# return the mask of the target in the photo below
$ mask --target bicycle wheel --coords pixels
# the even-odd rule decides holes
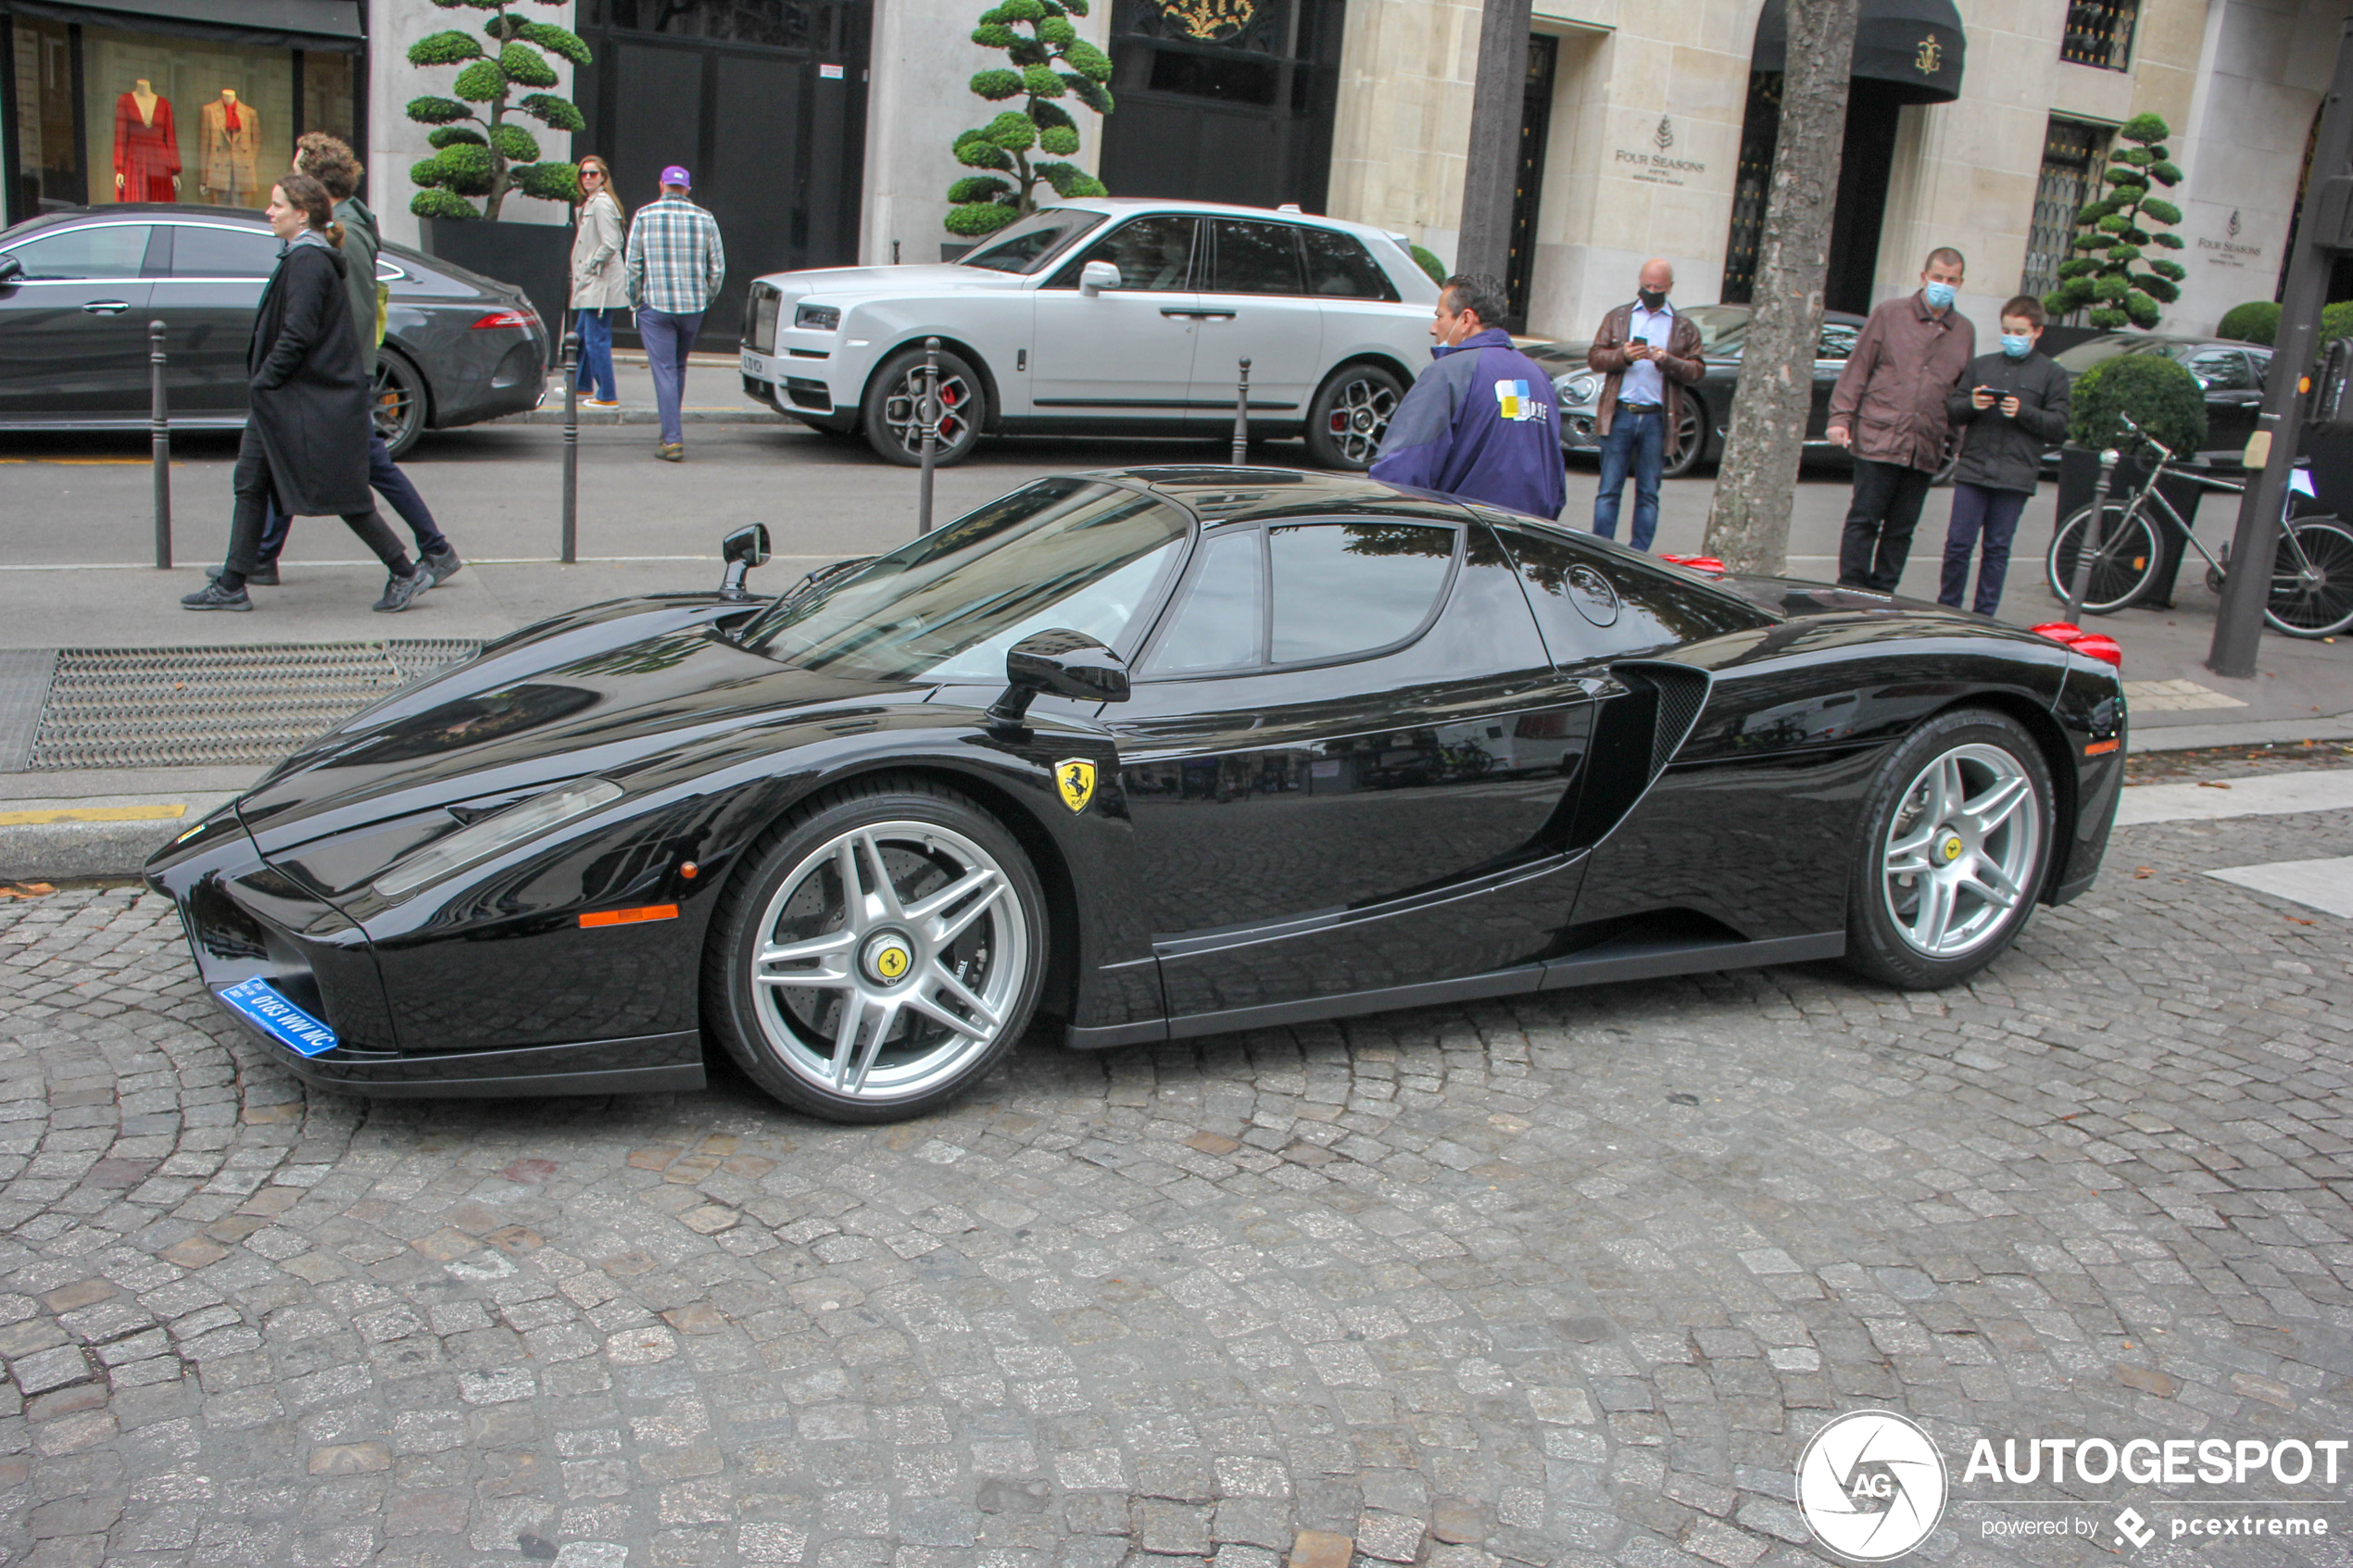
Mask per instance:
[[[2142,511],[2112,501],[2108,508],[2105,536],[2094,542],[2082,610],[2094,614],[2110,614],[2134,602],[2151,584],[2159,568],[2161,555],[2154,530]],[[2046,558],[2050,585],[2062,603],[2068,598],[2083,537],[2095,508],[2087,505],[2070,517],[2055,535]]]
[[[2279,546],[2265,615],[2271,625],[2288,635],[2311,638],[2332,635],[2353,624],[2353,531],[2334,518],[2299,519],[2286,525]]]

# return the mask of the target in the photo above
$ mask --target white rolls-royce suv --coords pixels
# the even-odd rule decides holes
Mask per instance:
[[[1048,207],[1000,231],[953,264],[862,267],[772,273],[751,282],[741,364],[746,394],[817,428],[862,434],[887,460],[917,463],[925,339],[941,340],[939,462],[967,458],[983,435],[999,433],[1219,436],[1233,428],[1239,359],[1250,358],[1249,410],[1252,436],[1304,436],[1315,461],[1338,470],[1365,468],[1406,385],[1428,358],[1429,323],[1438,291],[1400,237],[1363,225],[1290,211],[1169,201],[1097,199]]]

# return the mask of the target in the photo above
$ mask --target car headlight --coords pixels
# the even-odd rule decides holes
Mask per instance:
[[[1590,372],[1578,372],[1564,378],[1554,383],[1563,404],[1580,405],[1592,401],[1597,395],[1601,383],[1600,378]]]
[[[838,330],[841,313],[838,307],[803,303],[797,306],[794,318],[794,327],[799,328],[830,332]]]
[[[580,780],[531,797],[433,842],[391,868],[372,884],[374,893],[393,899],[615,800],[623,793],[620,785],[604,779]]]

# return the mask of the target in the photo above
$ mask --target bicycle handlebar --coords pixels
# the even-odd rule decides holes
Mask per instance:
[[[2118,419],[2124,428],[2158,451],[2163,460],[2170,461],[2176,456],[2171,448],[2143,429],[2126,413],[2119,410]]]

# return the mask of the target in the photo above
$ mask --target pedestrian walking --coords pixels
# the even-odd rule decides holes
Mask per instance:
[[[718,292],[725,271],[724,250],[715,218],[687,198],[692,181],[686,168],[672,165],[661,172],[661,197],[639,211],[630,228],[625,255],[626,291],[652,372],[661,423],[659,458],[672,462],[684,459],[681,407],[686,366],[706,309]]]
[[[623,211],[612,191],[610,168],[600,157],[591,155],[579,159],[577,169],[578,211],[571,263],[572,286],[570,299],[581,345],[575,382],[589,408],[619,408],[611,354],[611,314],[628,305],[627,270],[624,250],[627,241]]]
[[[1626,479],[1632,476],[1637,497],[1629,543],[1641,552],[1650,549],[1657,526],[1659,486],[1664,465],[1680,455],[1680,429],[1685,405],[1682,388],[1700,380],[1705,369],[1699,326],[1676,313],[1669,300],[1675,278],[1670,263],[1653,257],[1639,270],[1637,299],[1606,314],[1588,353],[1589,369],[1606,373],[1598,405],[1596,430],[1601,438],[1599,486],[1594,503],[1593,532],[1604,539],[1615,539]]]
[[[1972,360],[1962,385],[1948,394],[1948,415],[1962,433],[1939,593],[1940,603],[1958,608],[1963,603],[1973,549],[1980,553],[1973,608],[1981,615],[1995,615],[2001,598],[2011,544],[2022,509],[2037,487],[2043,451],[2064,437],[2070,416],[2070,379],[2067,372],[2035,348],[2047,315],[2035,296],[2020,295],[2005,303],[2000,314],[1999,351]]]
[[[293,171],[318,180],[334,202],[333,216],[345,232],[341,251],[348,269],[345,279],[371,406],[377,397],[375,379],[385,328],[389,290],[375,275],[380,242],[376,218],[357,194],[365,169],[346,143],[322,132],[311,132],[297,140]],[[371,406],[366,422],[369,482],[409,528],[431,587],[455,575],[463,564],[441,531],[421,493],[395,462]],[[291,518],[272,497],[253,571],[246,574],[247,585],[280,585],[280,560],[290,532]]]
[[[339,248],[346,236],[324,185],[306,174],[287,173],[272,187],[265,217],[284,245],[257,309],[247,358],[251,408],[233,475],[234,509],[227,562],[205,589],[182,598],[182,607],[199,610],[250,610],[246,575],[255,571],[266,508],[272,495],[290,514],[339,515],[384,564],[391,575],[375,610],[403,611],[431,582],[430,574],[412,562],[370,497],[368,445],[355,437],[369,418],[369,386],[346,285],[349,264]]]
[[[1557,410],[1550,380],[1539,365],[1515,349],[1499,321],[1506,308],[1504,285],[1491,275],[1455,274],[1443,283],[1430,331],[1434,363],[1423,370],[1390,419],[1370,474],[1377,479],[1490,503],[1549,520],[1556,518],[1567,498]]]
[[[1904,571],[1914,530],[1934,474],[1944,463],[1951,433],[1947,398],[1975,356],[1973,325],[1952,307],[1965,271],[1961,254],[1944,246],[1929,253],[1918,292],[1880,305],[1862,331],[1831,396],[1828,438],[1854,454],[1853,502],[1842,533],[1839,584],[1893,594]]]

